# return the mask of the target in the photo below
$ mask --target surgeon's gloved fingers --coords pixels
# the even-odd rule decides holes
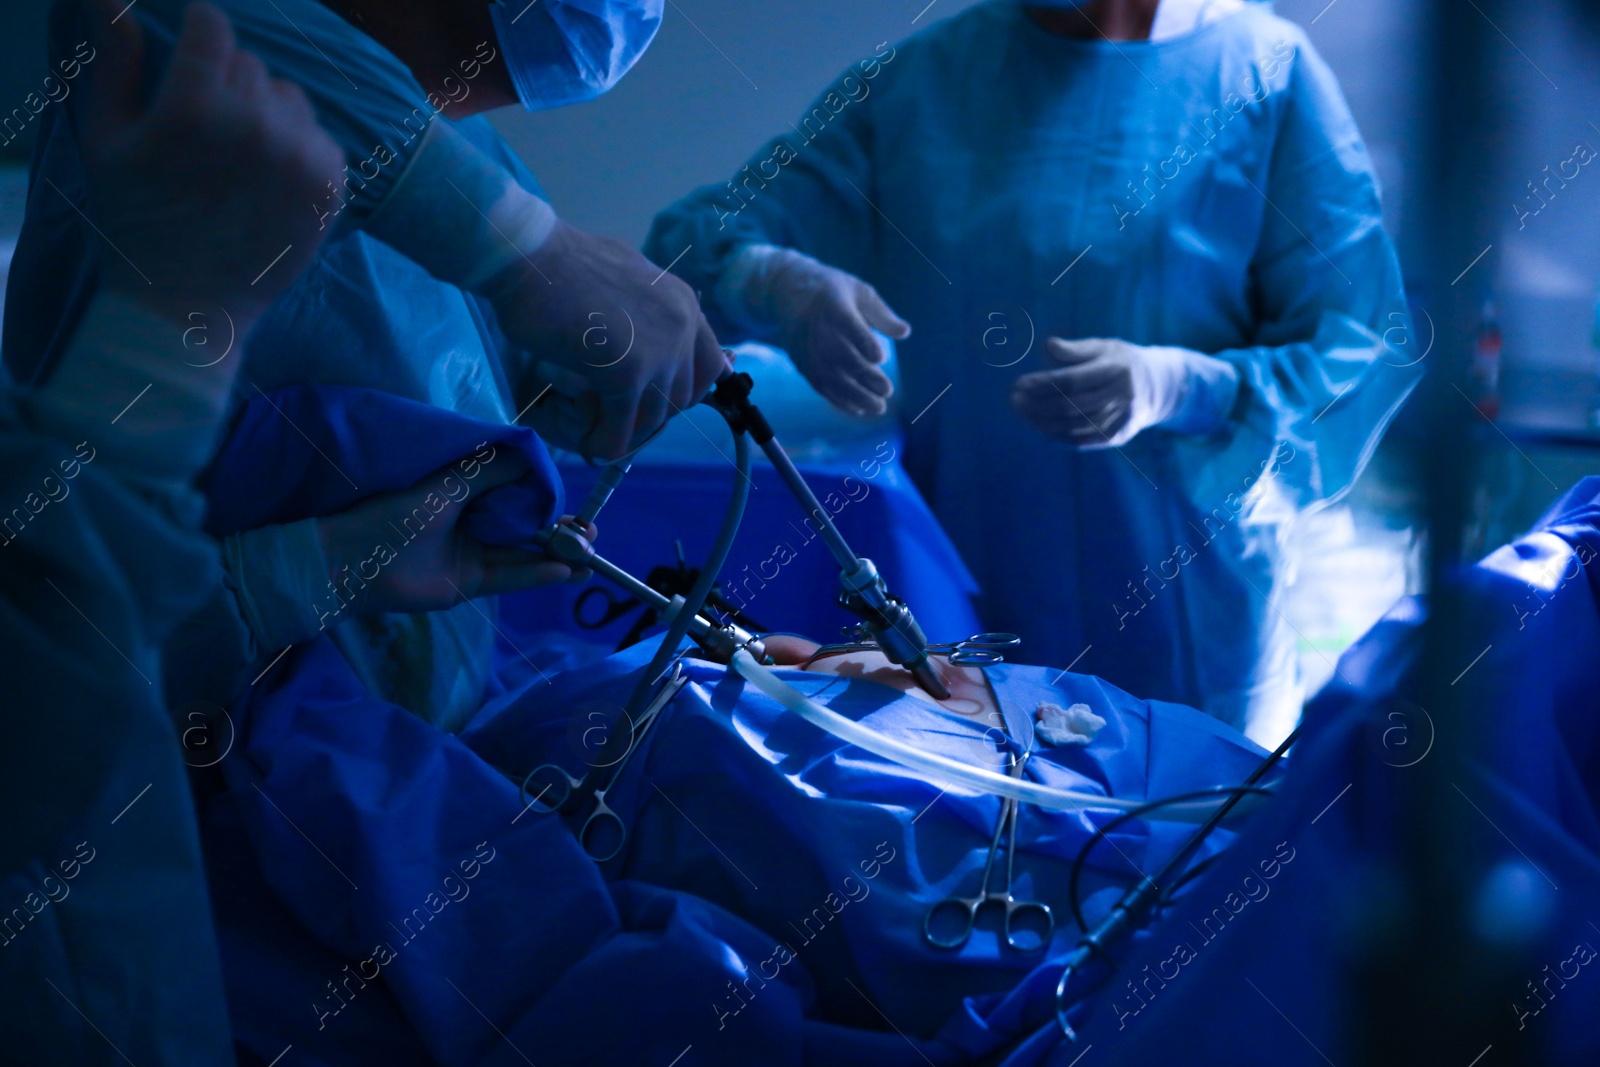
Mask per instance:
[[[865,388],[848,379],[838,379],[828,391],[822,394],[830,404],[847,415],[860,418],[868,418],[880,416],[887,411],[887,403],[883,398],[872,393]]]
[[[833,324],[833,329],[812,334],[806,345],[807,351],[803,369],[817,390],[838,408],[854,415],[877,415],[886,410],[886,399],[893,391],[892,383],[878,367],[884,357],[875,335],[853,309],[842,308],[840,321]]]
[[[1114,405],[1087,412],[1081,417],[1068,420],[1072,434],[1090,442],[1101,441],[1113,437],[1125,426],[1129,413],[1126,405]]]
[[[1056,396],[1057,403],[1064,412],[1092,420],[1095,412],[1114,405],[1125,405],[1129,397],[1128,391],[1112,387],[1078,392],[1062,389]]]
[[[1046,340],[1045,354],[1059,365],[1065,366],[1087,362],[1103,356],[1107,351],[1109,342],[1100,338],[1070,339],[1051,337]]]
[[[90,18],[90,30],[97,61],[86,86],[83,109],[84,136],[95,140],[112,136],[138,120],[143,114],[141,84],[145,48],[138,18],[119,18],[122,6],[115,0],[93,0]]]
[[[1119,398],[1099,399],[1091,402],[1067,397],[1055,389],[1047,373],[1029,387],[1014,390],[1012,397],[1013,407],[1034,427],[1051,439],[1074,442],[1079,434],[1086,434],[1097,440],[1102,439],[1098,427],[1109,425],[1114,421],[1113,415],[1124,404]]]
[[[598,539],[599,533],[597,523],[578,523],[575,515],[567,514],[562,516],[556,521],[565,525],[577,525],[583,536],[592,544]]]
[[[853,395],[857,397],[858,413],[867,416],[883,415],[888,409],[888,400],[893,392],[893,385],[889,377],[876,367],[859,366],[842,381],[853,387]]]
[[[704,398],[723,374],[732,370],[732,365],[708,321],[702,314],[696,332],[690,394],[686,401],[678,402],[680,407],[685,409]]]
[[[1020,375],[1013,383],[1013,395],[1024,394],[1046,396],[1060,396],[1060,391],[1057,384],[1063,371],[1058,369],[1035,371]]]
[[[253,53],[236,49],[228,65],[226,78],[228,87],[244,101],[249,102],[267,101],[270,97],[272,103],[276,103],[275,95],[270,88],[271,78],[265,63]]]
[[[591,393],[579,398],[567,397],[551,389],[524,415],[523,422],[534,429],[545,439],[556,446],[583,455],[589,435],[599,419],[597,398]]]
[[[1132,437],[1125,432],[1129,426],[1130,407],[1122,405],[1098,414],[1092,421],[1077,426],[1072,433],[1073,442],[1083,449],[1090,450],[1101,448],[1121,447]]]
[[[634,447],[666,422],[681,406],[672,404],[671,399],[657,383],[651,382],[640,396],[634,428],[627,448]]]
[[[875,367],[885,362],[887,354],[868,322],[854,306],[845,306],[841,311],[840,318],[836,328],[836,339],[831,342],[837,346],[838,357],[846,367]]]
[[[482,560],[482,577],[473,595],[478,597],[570,582],[580,573],[588,573],[581,570],[576,571],[564,563],[552,559],[539,553],[503,548],[492,550],[485,548]]]
[[[266,86],[277,120],[291,127],[310,125],[316,122],[315,111],[303,90],[296,84],[281,79],[269,78]]]
[[[871,285],[860,282],[856,294],[856,307],[867,324],[896,340],[903,340],[911,335],[911,325],[896,315]],[[876,362],[883,362],[882,352],[879,348],[880,357]]]
[[[192,3],[184,11],[180,34],[167,66],[167,70],[152,107],[153,112],[167,115],[180,114],[194,106],[195,102],[211,100],[223,85],[230,84],[239,54],[232,26],[225,14],[210,3]]]
[[[575,398],[591,391],[588,378],[582,373],[554,361],[542,360],[533,368],[538,380],[552,388],[554,392],[569,398]]]
[[[629,392],[600,397],[598,421],[591,430],[584,444],[584,453],[587,457],[604,461],[617,459],[627,452],[635,434],[642,398],[640,394]]]
[[[1124,365],[1107,360],[1094,360],[1067,367],[1053,372],[1050,380],[1067,395],[1078,395],[1115,389],[1119,389],[1125,393],[1132,389],[1129,371]]]
[[[858,385],[864,388],[877,397],[886,399],[893,394],[893,383],[880,366],[887,359],[883,349],[874,335],[868,334],[864,344],[858,343],[854,350],[854,358],[844,365],[845,373]]]

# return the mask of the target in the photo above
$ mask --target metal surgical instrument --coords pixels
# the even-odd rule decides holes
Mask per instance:
[[[951,693],[931,661],[927,639],[905,601],[893,595],[872,560],[856,555],[776,437],[762,412],[749,400],[754,383],[749,374],[733,371],[730,352],[729,364],[705,402],[721,415],[734,435],[737,449],[747,448],[746,439],[760,446],[785,484],[806,511],[840,567],[838,603],[860,619],[855,636],[867,640],[891,662],[908,670],[923,690],[939,700],[948,699]],[[591,569],[658,611],[671,627],[685,598],[667,597],[595,554],[587,536],[587,524],[596,517],[629,468],[621,462],[605,470],[576,519],[555,524],[539,532],[535,540],[550,556],[572,566]],[[757,661],[771,664],[760,641],[748,631],[730,622],[716,623],[698,612],[710,590],[694,601],[695,614],[680,628],[715,657],[729,662],[741,650],[749,650]],[[962,644],[935,647],[947,655],[961,654],[964,658],[951,661],[973,664],[998,662],[998,654],[993,660],[962,652]],[[731,518],[743,509],[742,498]],[[713,579],[720,565],[709,568]]]
[[[1001,632],[987,632],[974,635],[960,642],[928,644],[924,649],[929,655],[945,657],[950,663],[961,666],[986,667],[1004,662],[1004,653],[1020,645],[1021,638],[1013,634]],[[812,655],[808,663],[827,656],[880,649],[875,642],[858,641],[823,645]]]
[[[525,798],[533,786],[542,786],[527,804],[540,815],[550,813],[577,814],[591,799],[595,806],[582,822],[577,834],[580,845],[591,858],[602,864],[620,853],[628,837],[622,818],[606,803],[606,796],[644,740],[645,736],[662,711],[688,680],[680,666],[631,728],[630,743],[621,758],[605,766],[594,767],[581,778],[575,778],[561,766],[550,762],[534,768],[524,779],[521,788]],[[609,827],[615,840],[608,844],[600,832]]]
[[[807,518],[816,521],[821,537],[840,566],[839,604],[860,618],[859,628],[892,663],[907,669],[925,692],[942,701],[951,694],[928,658],[927,639],[905,602],[892,594],[871,560],[856,555],[777,439],[763,413],[749,399],[754,382],[749,374],[730,370],[719,379],[707,403],[720,413],[736,434],[747,434],[764,452],[788,488],[807,512]]]
[[[685,603],[683,596],[669,598],[627,571],[597,554],[580,527],[575,524],[558,523],[537,533],[535,540],[553,557],[572,566],[586,568],[607,579],[656,612],[662,621],[671,622]],[[719,624],[697,613],[689,622],[688,632],[701,646],[725,659],[738,649],[747,649],[759,660],[768,662],[763,643],[754,635],[735,624]]]
[[[1007,798],[1002,802],[977,895],[970,897],[947,897],[934,903],[925,917],[924,936],[932,946],[956,950],[968,941],[982,909],[992,903],[1004,907],[1003,934],[1006,944],[1014,950],[1026,952],[1040,951],[1050,943],[1054,928],[1054,915],[1049,905],[1036,901],[1018,901],[1013,893],[1019,800]],[[1007,839],[1004,893],[993,893],[989,887],[1003,832]],[[1031,748],[1014,759],[1007,773],[1011,777],[1020,778],[1031,753]],[[1023,919],[1022,932],[1038,937],[1038,943],[1019,943],[1017,925],[1018,918]],[[936,933],[936,925],[948,925],[952,918],[956,923],[954,936]]]

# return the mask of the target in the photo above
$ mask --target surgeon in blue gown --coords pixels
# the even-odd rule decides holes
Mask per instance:
[[[276,76],[300,86],[346,155],[345,170],[299,208],[330,238],[308,271],[268,310],[250,338],[237,337],[226,307],[191,308],[189,341],[197,363],[242,345],[246,364],[235,385],[234,406],[284,385],[366,386],[500,424],[519,416],[552,442],[595,456],[614,455],[707,389],[724,360],[689,288],[617,242],[589,236],[560,221],[480,111],[507,104],[546,107],[581,101],[609,89],[644,51],[659,24],[661,4],[650,0],[542,4],[529,11],[445,2],[414,3],[222,0],[242,43]],[[284,648],[329,631],[369,688],[445,728],[457,728],[478,706],[490,674],[496,624],[492,600],[478,607],[463,600],[549,581],[555,569],[525,562],[450,588],[410,554],[389,568],[360,605],[335,617],[317,610],[344,575],[360,566],[387,527],[371,508],[241,532],[223,543],[226,577],[168,642],[168,685],[176,702],[198,697],[225,704]],[[25,384],[48,382],[106,267],[122,261],[89,224],[82,206],[79,93],[42,113],[27,210],[9,283],[3,348],[10,373]],[[50,63],[91,79],[97,69],[81,2],[60,0],[50,12]],[[595,304],[626,308],[639,329],[635,358],[598,367],[581,341]],[[145,0],[127,13],[140,24],[151,71],[161,70],[185,0]],[[199,190],[214,180],[202,168],[187,179]],[[269,255],[254,266],[266,277],[277,268]]]
[[[173,627],[201,602],[220,567],[216,546],[199,528],[203,505],[193,480],[210,455],[239,360],[196,360],[184,342],[187,310],[204,303],[226,302],[242,332],[310,259],[321,240],[302,203],[338,172],[341,156],[296,89],[269,81],[255,59],[235,47],[226,20],[208,4],[191,8],[169,77],[148,110],[135,102],[139,71],[130,20],[112,28],[122,4],[105,0],[91,41],[100,55],[97,79],[83,91],[88,203],[100,227],[130,258],[112,269],[65,346],[58,374],[38,390],[7,381],[0,388],[0,489],[9,509],[0,525],[0,635],[7,695],[6,770],[0,777],[0,1001],[0,1057],[9,1064],[232,1064],[232,1042],[187,770],[220,762],[236,742],[227,720],[162,706],[161,647]],[[278,275],[251,286],[256,256],[270,258],[292,241]],[[98,404],[107,391],[121,396],[122,417],[111,420]],[[204,167],[219,183],[200,191],[184,180]]]
[[[874,330],[899,339],[907,467],[977,576],[985,626],[1023,635],[1031,661],[1069,664],[1149,696],[1192,704],[1234,725],[1281,737],[1299,707],[1292,637],[1278,611],[1281,540],[1296,510],[1337,497],[1356,477],[1419,374],[1409,354],[1400,268],[1383,228],[1372,164],[1333,76],[1301,31],[1260,4],[1235,0],[1095,0],[1085,5],[989,0],[860,60],[730,180],[701,188],[658,215],[645,251],[703,291],[711,320],[723,339],[762,338],[785,348],[816,390],[846,412],[883,412],[891,390]]]

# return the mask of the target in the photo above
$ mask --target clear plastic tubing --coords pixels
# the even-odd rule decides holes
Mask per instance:
[[[875,755],[926,775],[929,779],[1015,799],[1050,810],[1072,812],[1091,810],[1123,812],[1145,804],[1145,799],[1119,798],[1059,789],[1023,779],[1014,779],[1004,774],[925,751],[881,733],[834,712],[795,689],[742,650],[735,653],[731,664],[735,671],[763,693],[831,735]],[[1158,817],[1164,821],[1200,823],[1228,798],[1224,797],[1171,806]],[[1240,814],[1252,804],[1238,804],[1234,810]]]

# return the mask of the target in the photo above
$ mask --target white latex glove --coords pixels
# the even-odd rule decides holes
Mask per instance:
[[[883,415],[894,388],[881,367],[888,355],[873,332],[874,328],[899,341],[909,336],[912,328],[889,308],[872,286],[850,274],[828,266],[798,251],[767,245],[751,245],[738,254],[718,288],[717,297],[723,310],[758,333],[772,336],[815,390],[839,410],[858,416]]]
[[[483,545],[466,536],[458,522],[470,496],[451,503],[448,495],[490,487],[495,462],[507,464],[493,484],[502,484],[527,468],[503,453],[470,483],[450,468],[441,469],[408,489],[371,498],[333,516],[259,528],[224,537],[221,551],[243,617],[260,649],[269,651],[312,638],[361,613],[380,611],[421,612],[447,608],[463,599],[572,580],[587,580],[588,574],[534,552]],[[431,516],[419,537],[415,524],[418,515]],[[426,499],[432,493],[440,513],[432,515]]]
[[[728,363],[689,286],[620,242],[586,233],[559,221],[541,247],[484,288],[509,339],[532,355],[531,380],[521,385],[531,400],[549,386],[555,395],[534,406],[527,421],[549,439],[594,459],[618,459],[638,440],[704,397]]]
[[[148,105],[143,102],[143,38],[139,23],[115,0],[96,0],[88,13],[97,56],[85,93],[80,128],[87,197],[82,209],[104,241],[103,282],[55,373],[30,399],[36,418],[66,440],[88,438],[116,465],[139,477],[184,484],[209,457],[239,362],[245,336],[259,315],[313,257],[323,237],[305,207],[342,167],[342,152],[321,128],[300,88],[269,77],[260,59],[238,49],[228,18],[208,3],[190,4],[162,79]],[[69,195],[44,188],[37,196]]]
[[[1012,403],[1030,423],[1051,438],[1071,443],[1085,450],[1120,447],[1148,428],[1159,427],[1182,433],[1207,433],[1222,427],[1232,409],[1239,385],[1238,372],[1231,363],[1187,349],[1163,346],[1143,346],[1116,339],[1047,340],[1046,353],[1059,368],[1020,376],[1013,387]]]
[[[526,461],[514,450],[501,448],[471,482],[461,478],[454,463],[428,475],[409,488],[372,497],[341,513],[313,520],[328,578],[342,598],[354,597],[340,617],[356,612],[424,612],[449,608],[467,599],[567,581],[576,577],[572,568],[539,552],[481,544],[466,534],[459,522],[468,504],[491,488],[513,481],[528,472]],[[418,533],[414,513],[432,516]]]
[[[706,394],[727,363],[690,287],[621,242],[585,233],[557,219],[549,205],[517,184],[503,166],[490,159],[449,122],[432,122],[404,172],[364,228],[425,268],[437,278],[487,297],[511,345],[529,354],[512,385],[520,409],[536,399],[525,420],[553,443],[595,459],[617,459],[637,440]]]
[[[221,305],[243,331],[313,258],[323,236],[307,208],[343,166],[343,152],[318,125],[307,98],[297,85],[270,77],[261,59],[238,48],[229,19],[212,4],[193,3],[184,11],[182,31],[150,106],[142,104],[143,42],[139,22],[113,0],[96,0],[92,24],[100,47],[84,107],[81,135],[88,193],[87,212],[108,244],[103,257],[105,282],[181,323],[194,311],[212,315]]]

